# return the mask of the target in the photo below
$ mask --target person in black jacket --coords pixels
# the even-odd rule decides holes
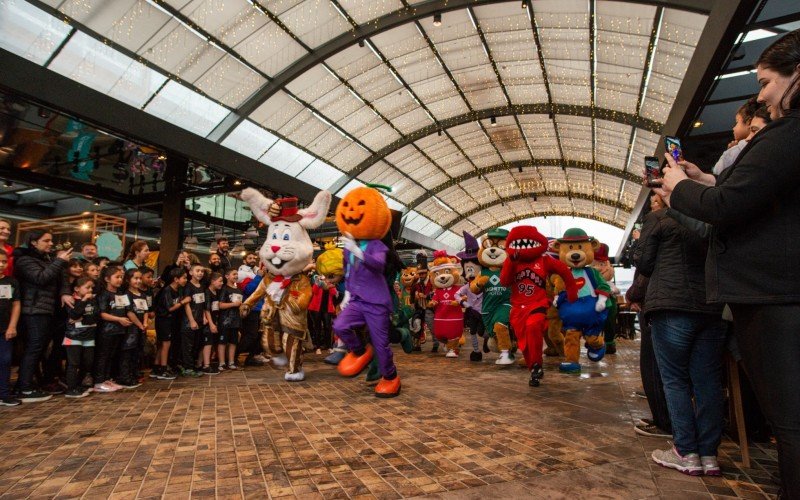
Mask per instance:
[[[650,324],[654,350],[662,379],[673,432],[674,447],[668,450],[655,450],[652,455],[653,460],[663,466],[673,468],[690,475],[721,475],[716,456],[721,437],[724,403],[722,388],[723,367],[722,360],[727,330],[721,318],[721,306],[706,304],[705,295],[704,264],[707,245],[700,237],[667,215],[664,208],[651,212],[645,217],[640,239],[634,257],[638,272],[650,278],[644,303],[645,319]]]
[[[664,171],[662,194],[673,209],[713,226],[706,268],[709,301],[729,304],[733,317],[734,331],[748,375],[777,439],[782,491],[786,498],[800,499],[800,399],[796,384],[800,377],[800,252],[800,106],[800,30],[795,30],[772,44],[764,51],[757,62],[757,76],[761,89],[757,100],[766,104],[773,121],[756,134],[739,155],[736,161],[717,178],[701,173],[694,164],[668,159],[669,165]]]
[[[42,356],[52,338],[56,308],[61,306],[62,300],[61,296],[63,275],[72,254],[72,249],[58,251],[55,258],[50,256],[53,246],[52,234],[44,231],[31,231],[26,238],[26,247],[17,248],[14,252],[15,260],[15,274],[22,290],[22,332],[25,346],[20,365],[18,384],[21,402],[36,402],[50,399],[51,395],[33,389],[33,377]],[[66,294],[63,299],[64,303],[75,304],[71,296]]]

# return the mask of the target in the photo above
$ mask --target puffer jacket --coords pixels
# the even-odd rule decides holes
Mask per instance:
[[[666,210],[659,210],[650,213],[645,217],[638,246],[634,255],[634,261],[640,274],[650,278],[648,285],[643,309],[647,315],[664,310],[712,314],[721,315],[722,306],[718,304],[708,304],[706,300],[705,275],[705,262],[707,250],[707,244],[698,234],[688,229],[667,215]]]
[[[67,267],[67,261],[57,258],[53,258],[34,249],[21,247],[14,250],[15,262],[15,276],[19,282],[21,290],[21,311],[22,315],[44,314],[53,315],[60,306],[60,297],[63,291],[64,283],[64,273]]]

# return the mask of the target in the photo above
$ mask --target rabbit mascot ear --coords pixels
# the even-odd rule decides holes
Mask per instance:
[[[303,217],[298,223],[307,230],[314,229],[323,224],[328,212],[332,198],[331,193],[323,189],[316,195],[312,204],[307,208],[298,210],[298,214]]]
[[[279,214],[270,214],[269,211],[270,207],[274,204],[273,200],[266,197],[254,188],[246,188],[241,193],[241,199],[247,203],[248,203],[253,214],[258,220],[267,225],[271,223],[272,221],[271,217]]]

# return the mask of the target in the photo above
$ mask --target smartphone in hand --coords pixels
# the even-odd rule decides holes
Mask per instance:
[[[660,187],[662,184],[660,164],[659,159],[654,156],[646,156],[644,160],[645,162],[645,178],[647,187]]]
[[[680,161],[684,159],[682,152],[682,148],[681,143],[679,138],[672,136],[665,136],[665,148],[667,152],[671,155],[676,162]]]

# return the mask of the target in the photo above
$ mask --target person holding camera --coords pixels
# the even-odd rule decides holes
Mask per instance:
[[[772,119],[743,149],[734,163],[717,178],[703,173],[693,164],[667,157],[668,165],[664,171],[662,188],[656,188],[671,208],[688,216],[712,225],[710,246],[706,263],[707,297],[709,301],[729,304],[733,317],[734,331],[747,373],[777,440],[782,492],[785,498],[800,499],[800,400],[796,386],[800,373],[800,266],[800,166],[800,30],[795,30],[775,42],[764,51],[756,63],[757,77],[760,87],[758,101],[766,104]]]

